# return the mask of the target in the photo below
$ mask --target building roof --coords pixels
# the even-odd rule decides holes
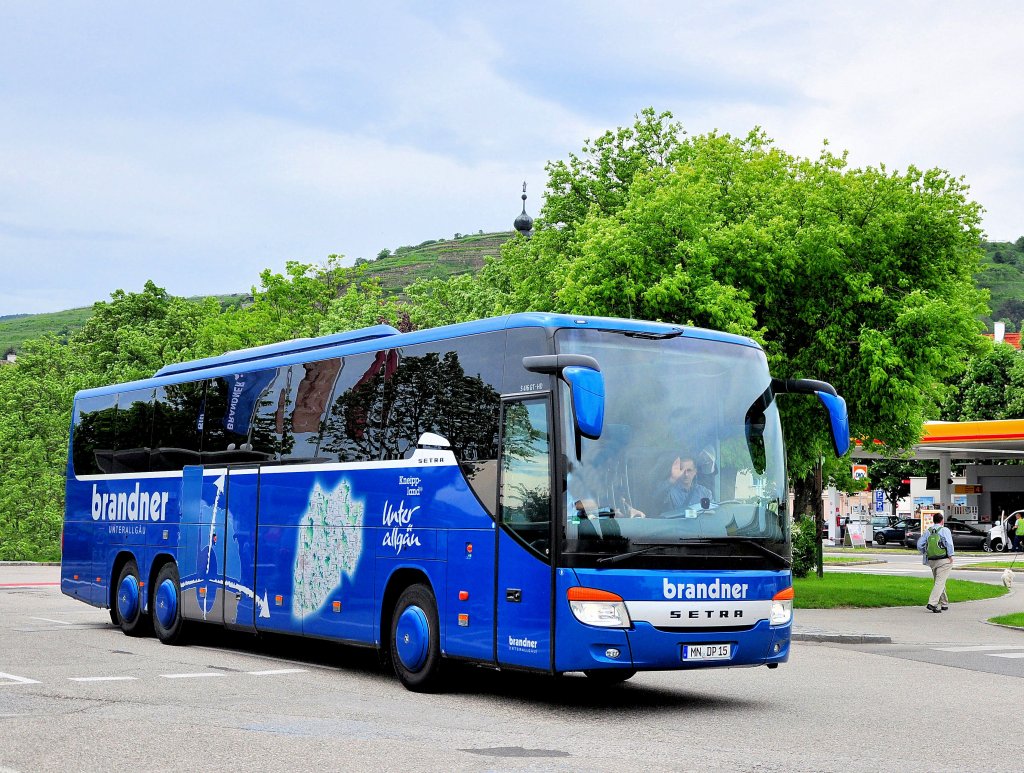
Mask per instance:
[[[1002,342],[1009,344],[1019,351],[1021,348],[1021,333],[1004,333],[1002,337]],[[986,333],[985,337],[992,339],[994,338],[994,334]]]

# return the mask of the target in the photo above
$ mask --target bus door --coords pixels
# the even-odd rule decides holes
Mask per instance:
[[[259,504],[260,471],[258,465],[246,465],[229,467],[225,479],[226,515],[221,559],[223,588],[221,613],[224,624],[230,627],[255,631],[255,616],[259,614],[259,606],[266,603],[255,598],[255,551]]]
[[[496,639],[496,660],[501,664],[550,670],[552,661],[552,502],[551,415],[550,400],[546,397],[504,401],[502,408],[502,441],[500,470],[499,529],[497,550]]]

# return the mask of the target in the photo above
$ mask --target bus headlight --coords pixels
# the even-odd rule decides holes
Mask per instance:
[[[615,628],[630,628],[631,622],[625,604],[622,598],[616,594],[601,590],[583,587],[568,588],[567,596],[572,612],[580,622],[593,626]]]
[[[770,621],[771,625],[787,625],[792,619],[792,609],[794,594],[794,590],[792,586],[774,595],[772,602]]]

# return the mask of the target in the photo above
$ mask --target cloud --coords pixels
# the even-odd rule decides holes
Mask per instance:
[[[986,209],[985,224],[992,238],[1013,239],[1024,232],[1024,156],[1018,136],[1024,117],[1024,82],[1018,76],[1024,17],[1010,1],[968,6],[934,2],[837,4],[643,1],[629,4],[580,0],[558,4],[396,3],[344,7],[300,2],[277,8],[238,3],[142,7],[124,2],[98,8],[44,2],[0,7],[0,129],[0,259],[6,272],[0,314],[87,305],[119,287],[137,290],[148,277],[179,294],[245,290],[267,266],[279,271],[287,259],[321,260],[332,252],[368,258],[380,250],[460,232],[509,228],[519,209],[519,185],[528,179],[531,215],[540,211],[545,162],[578,151],[585,139],[626,124],[645,106],[671,110],[692,134],[717,129],[742,135],[758,124],[788,152],[816,157],[826,137],[834,150],[849,149],[853,164],[940,166],[965,177]]]

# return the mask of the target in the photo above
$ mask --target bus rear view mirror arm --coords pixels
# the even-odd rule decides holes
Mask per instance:
[[[811,379],[776,379],[772,378],[772,390],[775,394],[788,393],[812,394],[817,396],[825,408],[829,416],[829,424],[834,450],[837,456],[844,456],[849,449],[850,441],[849,418],[845,401],[830,383]]]
[[[533,372],[558,375],[570,388],[572,411],[577,437],[577,459],[580,452],[580,436],[598,440],[603,430],[605,399],[604,380],[597,360],[587,355],[561,354],[553,355],[527,356],[523,358],[523,365],[526,370]]]

